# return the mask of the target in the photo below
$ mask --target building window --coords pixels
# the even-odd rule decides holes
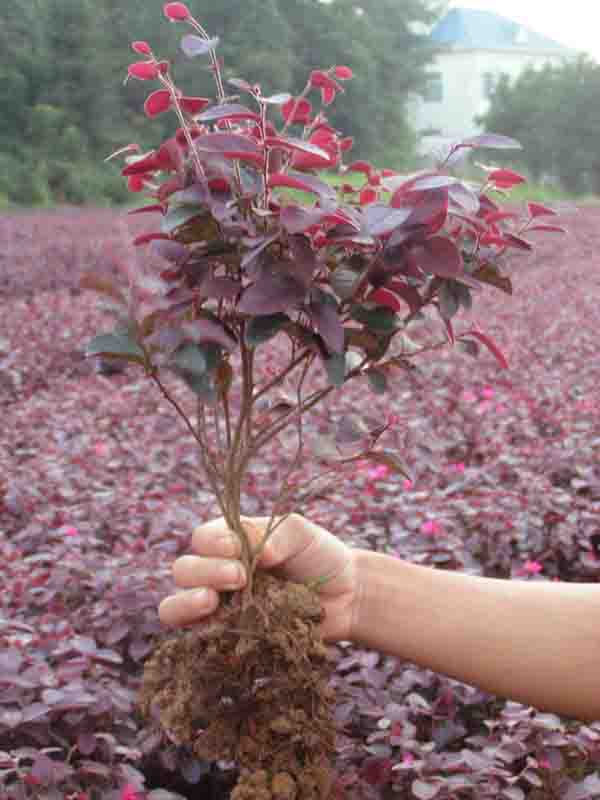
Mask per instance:
[[[498,80],[497,76],[492,72],[487,72],[483,74],[483,96],[487,99],[491,99],[492,96],[497,84]]]
[[[426,88],[423,95],[424,101],[428,103],[440,103],[443,99],[443,86],[442,73],[438,72],[433,73],[428,73],[428,80]]]

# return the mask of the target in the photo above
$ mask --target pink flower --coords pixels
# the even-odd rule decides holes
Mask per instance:
[[[71,527],[66,528],[64,532],[64,536],[73,537],[79,536],[79,531],[75,527],[69,526]]]
[[[121,791],[120,800],[141,800],[135,787],[130,784],[126,784]]]
[[[407,479],[406,479],[403,484],[403,488],[406,490],[409,490],[413,488],[413,483],[411,480]]]
[[[440,523],[435,520],[427,520],[422,524],[421,529],[422,533],[433,536],[439,535],[444,533],[443,527]]]
[[[367,475],[371,480],[375,480],[384,479],[388,476],[389,472],[389,468],[385,465],[378,465],[377,467],[371,468],[367,471]]]
[[[494,394],[494,389],[490,386],[486,386],[482,391],[481,393],[484,398],[489,399],[493,397],[495,393]]]
[[[460,462],[458,463],[451,463],[448,465],[448,469],[455,472],[462,473],[464,472],[466,468],[464,463]]]
[[[537,561],[527,560],[524,564],[518,571],[518,575],[532,575],[539,574],[543,569],[543,565]]]

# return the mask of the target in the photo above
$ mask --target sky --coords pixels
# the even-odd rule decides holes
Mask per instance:
[[[553,2],[553,0],[451,0],[449,7],[465,7],[489,10],[520,23],[565,45],[589,53],[595,60],[600,61],[600,5],[593,0],[568,0],[568,2]]]

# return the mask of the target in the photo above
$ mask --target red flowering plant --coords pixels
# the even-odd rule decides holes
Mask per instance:
[[[437,168],[403,176],[363,161],[347,161],[353,142],[331,126],[323,110],[341,94],[353,71],[344,65],[312,72],[301,94],[262,95],[261,87],[238,78],[224,82],[216,38],[211,38],[182,2],[165,4],[165,17],[191,27],[180,43],[187,57],[207,57],[216,82],[217,100],[186,95],[176,87],[169,61],[158,59],[147,42],[135,41],[131,47],[144,58],[128,67],[129,77],[159,84],[144,103],[148,118],[172,111],[180,124],[173,136],[147,154],[132,144],[112,155],[125,157],[123,172],[132,192],[144,192],[153,202],[129,213],[158,214],[160,223],[134,241],[136,248],[148,247],[164,264],[153,273],[132,270],[127,290],[89,273],[83,284],[107,295],[119,322],[114,332],[100,334],[87,346],[88,355],[137,363],[176,410],[198,445],[207,480],[231,529],[239,538],[249,583],[218,610],[213,627],[167,638],[146,664],[141,706],[177,740],[190,743],[200,758],[234,760],[246,771],[234,797],[256,796],[266,779],[293,784],[298,797],[325,797],[329,791],[326,764],[334,738],[331,694],[327,687],[328,662],[316,629],[322,611],[309,586],[300,598],[298,590],[255,571],[262,547],[289,513],[308,497],[296,477],[305,453],[303,417],[347,382],[366,377],[373,392],[385,393],[396,373],[412,369],[415,356],[436,346],[458,345],[474,356],[483,344],[505,368],[506,360],[492,340],[476,326],[456,331],[453,320],[460,308],[471,309],[472,295],[486,283],[510,294],[513,288],[501,265],[508,253],[533,249],[525,232],[560,228],[538,222],[553,210],[531,203],[526,218],[500,208],[486,192],[504,193],[524,178],[509,170],[488,168],[485,183],[477,187],[450,174],[462,155],[477,148],[519,148],[517,141],[488,133],[457,142]],[[288,472],[282,476],[263,544],[253,549],[243,523],[243,485],[258,457],[289,428],[297,439]],[[366,460],[405,474],[400,458],[377,444],[395,420],[353,422],[344,417],[327,451],[322,445],[319,456],[338,482],[340,466]],[[406,331],[429,310],[440,321],[441,340],[428,347],[416,347]],[[164,372],[172,373],[190,389],[198,411],[194,421],[165,385]],[[261,357],[278,343],[277,355],[261,365]],[[306,388],[309,374],[322,385],[310,393]],[[225,83],[237,94],[227,96]]]

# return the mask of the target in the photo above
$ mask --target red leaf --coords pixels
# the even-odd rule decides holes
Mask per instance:
[[[508,369],[509,365],[505,357],[494,342],[485,334],[476,330],[471,330],[467,333],[463,334],[458,338],[463,338],[468,335],[476,338],[485,345],[496,358],[503,368]]]
[[[323,105],[330,105],[334,101],[336,94],[336,90],[331,87],[323,87],[321,90],[321,98]]]
[[[160,187],[158,193],[158,199],[163,202],[172,194],[184,187],[184,182],[182,177],[178,175],[171,178],[163,183]]]
[[[528,202],[528,212],[531,218],[534,218],[540,216],[556,216],[557,212],[541,204],[533,202]]]
[[[147,116],[152,117],[156,116],[168,110],[171,106],[171,93],[167,90],[157,90],[150,95],[146,100],[144,105],[144,109]]]
[[[526,182],[525,178],[519,174],[509,169],[497,169],[499,170],[494,170],[488,174],[488,180],[493,182],[498,188],[511,188],[512,186]]]
[[[163,9],[164,14],[170,21],[185,21],[191,17],[191,13],[185,4],[180,2],[171,2],[166,4]]]
[[[339,143],[339,147],[341,152],[345,152],[351,150],[354,144],[354,139],[351,137],[346,137],[341,139]]]
[[[140,175],[133,175],[128,178],[128,190],[134,193],[143,191],[145,187],[145,181],[152,178],[152,175],[148,174],[142,174]]]
[[[334,70],[335,77],[341,80],[347,80],[352,78],[353,74],[352,69],[346,66],[336,66]]]
[[[310,120],[310,116],[312,112],[312,105],[306,98],[292,98],[280,107],[280,111],[285,122],[307,124]],[[290,119],[293,113],[293,116],[291,120]]]
[[[352,171],[361,172],[368,176],[369,176],[373,170],[373,166],[369,163],[365,161],[357,160],[359,161],[352,162],[347,168],[348,171]]]
[[[533,250],[533,245],[526,240],[513,234],[509,233],[505,233],[504,237],[510,247],[511,245],[517,248],[522,250],[529,251]]]
[[[157,79],[159,72],[157,65],[152,62],[137,62],[128,66],[128,74],[131,76],[141,80],[148,80]]]
[[[156,171],[160,168],[156,154],[153,153],[148,156],[137,160],[124,167],[121,173],[125,178],[132,175],[139,175],[151,172]]]
[[[453,278],[463,273],[463,263],[462,256],[456,245],[449,239],[443,236],[434,236],[424,242],[422,246],[415,248],[414,253],[420,268],[425,271],[441,277],[448,277]]]
[[[344,91],[343,87],[329,75],[325,72],[320,70],[316,70],[310,73],[310,85],[314,88],[324,89],[325,88],[333,89],[335,91]]]
[[[150,46],[147,42],[143,41],[134,41],[131,45],[132,49],[137,53],[147,55],[151,55],[151,50]]]
[[[133,242],[134,246],[139,246],[150,242],[154,240],[171,240],[169,235],[156,232],[153,233],[149,233],[143,234],[135,238]]]
[[[401,310],[401,305],[397,297],[390,291],[381,287],[380,289],[370,293],[366,300],[374,302],[380,305],[386,306],[396,312]]]
[[[527,231],[541,231],[554,232],[567,233],[566,229],[560,226],[547,224],[537,224],[527,228]]]
[[[265,160],[262,154],[253,152],[243,151],[226,151],[219,154],[227,158],[250,162],[262,169],[265,165]]]
[[[361,191],[359,198],[361,205],[366,205],[376,201],[378,197],[377,193],[374,189],[366,188]]]
[[[159,212],[164,214],[164,210],[162,205],[157,204],[149,205],[134,209],[127,212],[128,215],[133,215],[141,213]]]
[[[210,100],[206,98],[196,97],[184,97],[179,98],[179,103],[182,109],[191,114],[196,114],[201,112],[210,104]]]

